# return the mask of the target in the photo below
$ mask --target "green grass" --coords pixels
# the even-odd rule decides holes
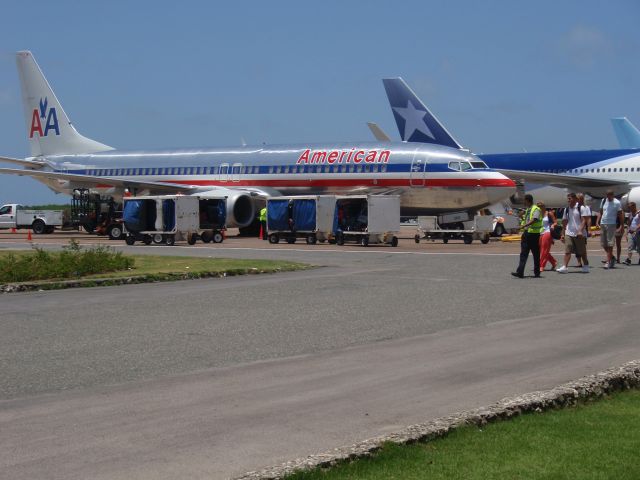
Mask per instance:
[[[294,262],[263,260],[236,259],[216,258],[171,257],[164,256],[140,255],[132,255],[136,265],[130,270],[111,273],[107,275],[93,275],[86,278],[116,278],[135,275],[147,275],[177,273],[189,273],[193,274],[217,272],[227,272],[233,274],[251,273],[251,271],[268,272],[300,270],[308,267],[308,265]]]
[[[574,408],[520,416],[508,421],[493,423],[482,428],[466,427],[455,430],[446,437],[429,442],[403,446],[388,444],[372,457],[358,460],[329,469],[319,469],[286,477],[289,480],[398,479],[572,479],[639,479],[640,473],[640,391],[627,391],[590,403],[582,404]]]
[[[0,282],[12,283],[53,279],[59,279],[80,278],[89,275],[128,270],[134,267],[135,260],[107,247],[99,246],[86,249],[81,249],[76,241],[71,241],[69,245],[60,252],[50,252],[36,247],[29,253],[3,252],[0,256]]]
[[[24,209],[31,210],[70,210],[70,205],[68,204],[44,204],[40,205],[32,205],[24,206]]]
[[[212,258],[178,257],[143,255],[124,255],[109,248],[101,246],[83,249],[73,243],[62,252],[53,252],[37,249],[30,251],[0,251],[0,283],[11,283],[47,280],[119,278],[137,276],[148,276],[155,280],[170,279],[167,275],[174,274],[188,274],[192,277],[196,277],[200,274],[225,272],[232,275],[262,272],[288,271],[308,268],[308,265],[292,262],[264,260],[252,260]]]

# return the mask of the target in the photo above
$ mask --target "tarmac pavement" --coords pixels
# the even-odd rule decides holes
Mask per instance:
[[[255,239],[230,239],[222,245],[193,247],[119,247],[126,251],[247,258],[283,258],[321,265],[316,270],[269,275],[112,287],[0,295],[0,478],[227,478],[256,468],[331,449],[462,409],[488,404],[505,396],[545,388],[639,357],[637,278],[640,266],[622,267],[609,272],[597,267],[590,274],[546,272],[543,279],[513,279],[509,273],[516,267],[518,246],[492,242],[488,245],[416,245],[404,240],[398,248],[268,245]],[[14,245],[14,240],[0,237],[0,248]]]

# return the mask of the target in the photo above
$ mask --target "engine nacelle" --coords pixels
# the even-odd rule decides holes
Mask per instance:
[[[623,208],[627,208],[627,207],[630,202],[634,202],[636,205],[640,205],[640,187],[633,187],[628,193],[621,197],[621,201]]]
[[[248,227],[256,219],[256,205],[253,197],[249,193],[228,189],[218,189],[197,194],[197,196],[204,198],[210,197],[215,198],[226,197],[227,218],[226,223],[227,227],[238,228]]]

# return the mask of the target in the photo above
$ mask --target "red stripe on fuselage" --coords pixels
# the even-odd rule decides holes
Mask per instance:
[[[376,180],[350,179],[311,179],[303,181],[299,180],[240,180],[236,181],[202,180],[157,180],[160,182],[198,186],[255,187],[323,187],[409,187],[501,187],[515,187],[514,182],[508,179],[493,178],[477,179],[442,178],[440,179],[427,179],[423,185],[421,180],[412,181],[408,179],[380,179]]]

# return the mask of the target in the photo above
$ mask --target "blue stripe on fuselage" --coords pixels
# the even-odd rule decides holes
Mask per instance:
[[[602,150],[580,151],[552,152],[515,153],[497,154],[475,154],[480,158],[492,169],[505,169],[529,171],[554,171],[563,172],[599,162],[610,160],[627,155],[636,153],[640,153],[640,149],[625,149],[623,150]]]
[[[173,169],[181,168],[184,170],[189,170],[193,169],[193,172],[183,171],[182,176],[206,175],[219,174],[219,169],[212,173],[207,168],[200,166],[181,166],[179,167],[158,167],[167,170],[172,170],[171,174],[167,172],[152,174],[153,167],[135,168],[137,167],[124,167],[84,169],[58,169],[53,171],[64,173],[83,175],[121,176],[178,175]],[[347,171],[341,172],[335,171],[322,171],[322,169],[328,165],[306,165],[305,171],[298,172],[296,168],[293,172],[277,172],[272,170],[282,167],[289,167],[289,165],[280,165],[276,164],[272,166],[260,166],[258,172],[244,173],[254,175],[258,174],[273,175],[284,174],[291,175],[295,174],[324,173],[385,173],[383,172],[372,172],[367,169],[360,171],[357,167],[361,165],[364,166],[374,164],[348,164],[354,169],[350,172],[345,165]],[[387,173],[405,173],[411,171],[411,164],[407,163],[400,163],[398,164],[376,164],[379,165],[385,165]],[[426,163],[426,170],[428,173],[441,172],[460,172],[450,168],[444,163]],[[462,172],[465,173],[470,173],[474,171],[487,171],[491,169],[483,169],[473,168]],[[110,170],[119,172],[110,174],[103,173]],[[320,167],[320,171],[315,172],[315,166]],[[226,174],[232,175],[231,167]],[[195,173],[197,168],[201,168],[200,173]],[[339,166],[336,163],[334,167]]]

